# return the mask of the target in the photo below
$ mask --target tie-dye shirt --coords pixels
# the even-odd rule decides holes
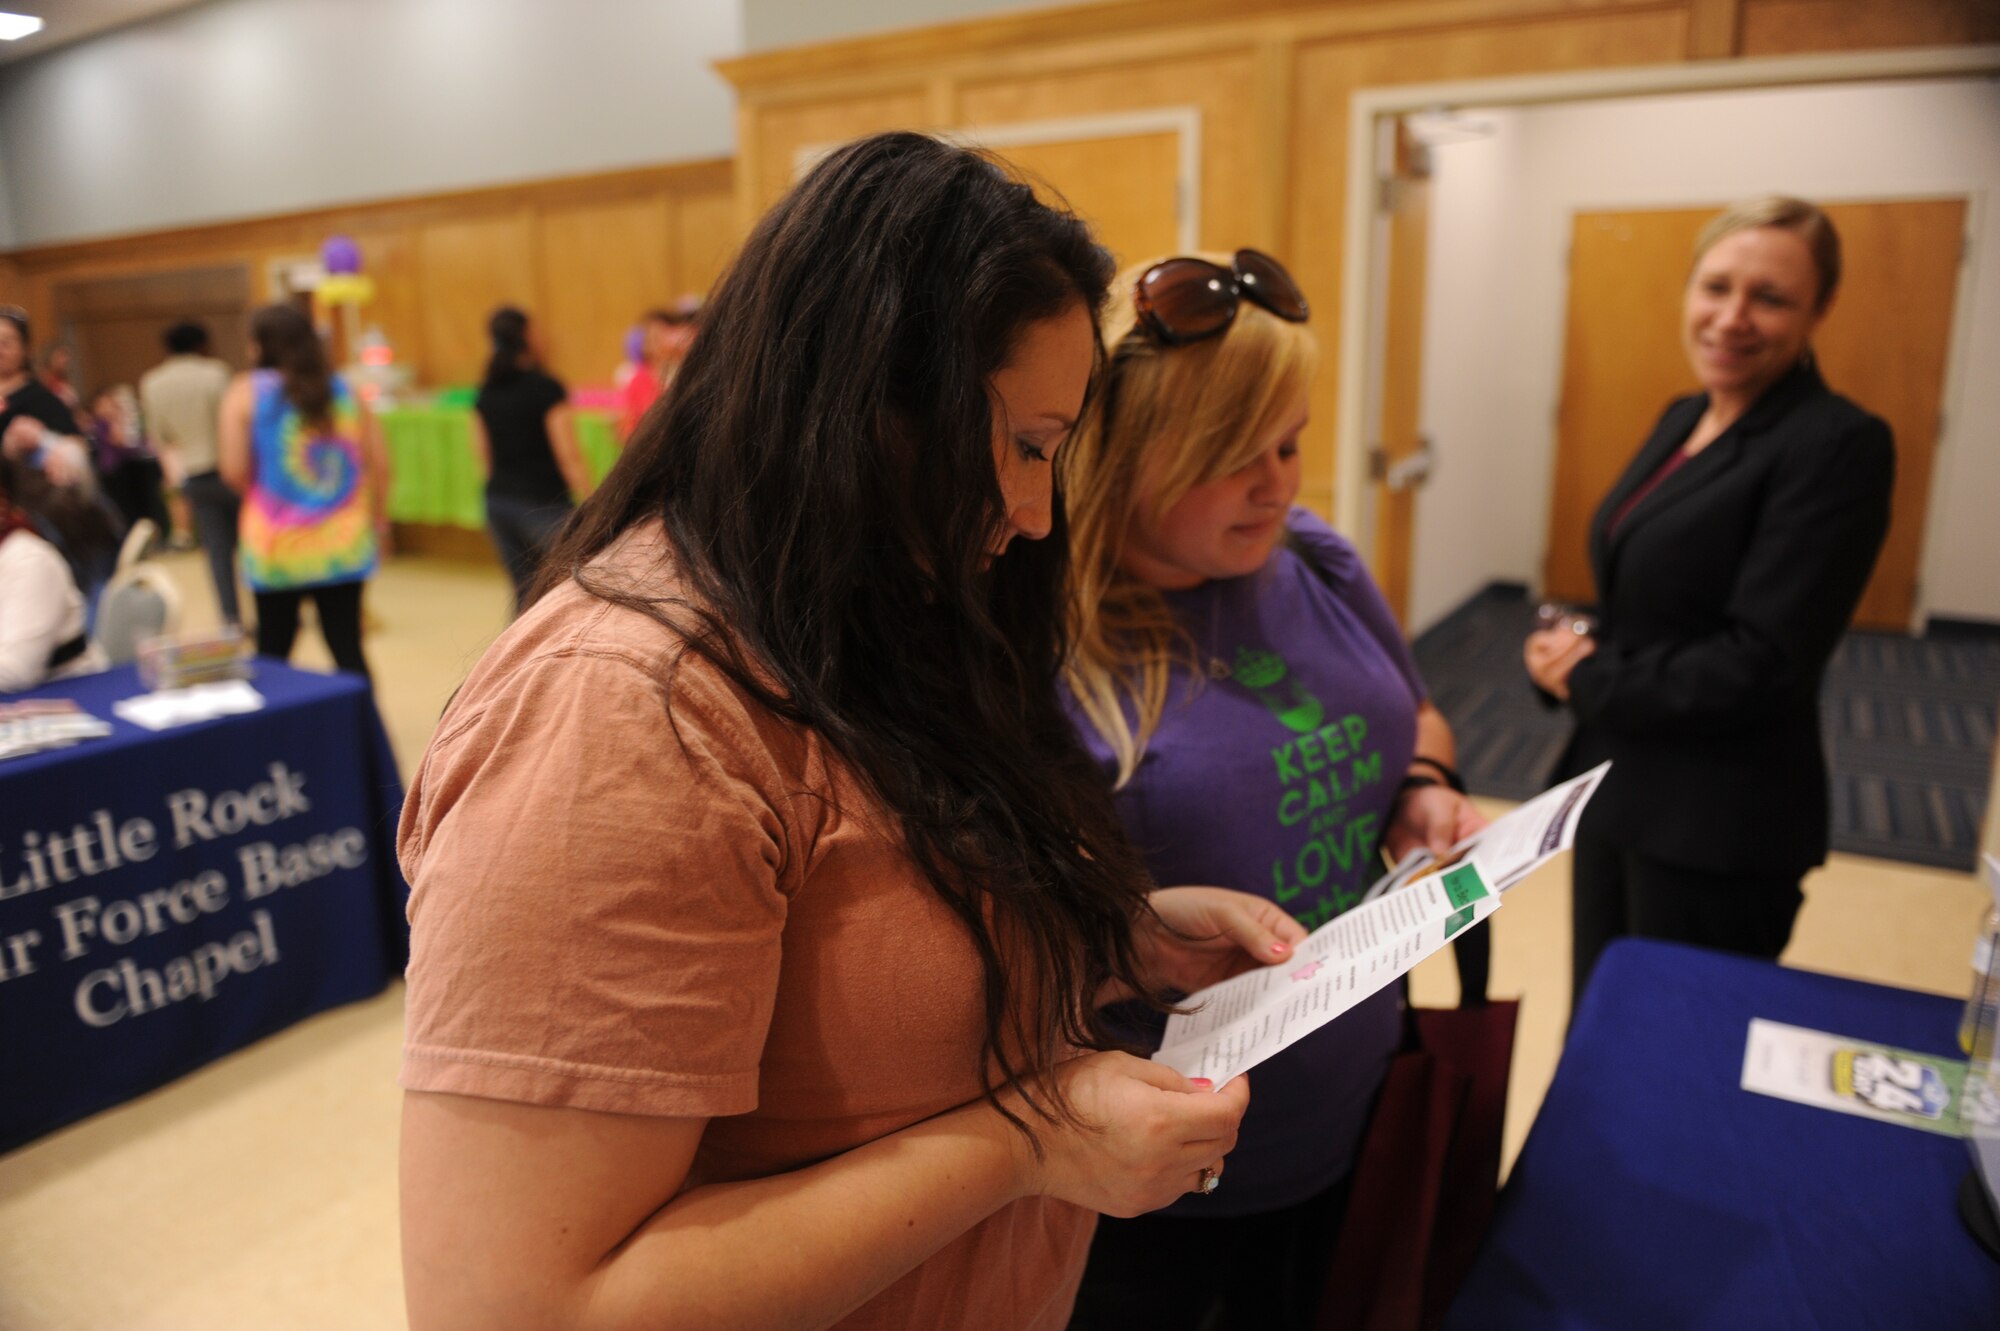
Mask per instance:
[[[371,575],[377,563],[378,549],[369,488],[378,481],[367,473],[360,418],[353,395],[341,378],[334,377],[330,431],[309,430],[285,395],[278,370],[252,371],[253,409],[251,431],[254,477],[241,509],[240,546],[246,578],[255,590],[273,591],[357,581]]]

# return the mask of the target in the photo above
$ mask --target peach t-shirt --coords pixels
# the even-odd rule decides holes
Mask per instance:
[[[709,1118],[689,1184],[775,1175],[853,1148],[978,1097],[983,1018],[981,969],[967,934],[906,854],[898,829],[814,731],[776,718],[692,652],[662,681],[678,639],[652,619],[593,597],[571,582],[545,597],[485,654],[446,711],[405,799],[398,850],[413,891],[403,1087],[616,1113]],[[1002,1208],[838,1324],[843,1328],[1061,1328],[1066,1322],[1095,1218],[1068,1203],[1031,1198]],[[678,591],[656,526],[627,536],[599,559],[600,570],[657,593]]]

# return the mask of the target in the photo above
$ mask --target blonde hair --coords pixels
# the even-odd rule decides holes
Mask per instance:
[[[1842,276],[1842,248],[1836,228],[1823,210],[1808,201],[1788,196],[1770,195],[1735,204],[1708,222],[1698,237],[1689,274],[1690,280],[1706,252],[1723,238],[1740,231],[1767,226],[1792,232],[1804,243],[1814,263],[1819,280],[1814,309],[1823,312],[1834,295]]]
[[[1102,384],[1061,456],[1072,555],[1067,682],[1086,716],[1118,760],[1117,787],[1129,781],[1165,711],[1171,665],[1177,654],[1202,675],[1192,645],[1159,592],[1120,568],[1126,539],[1136,519],[1159,521],[1192,489],[1238,471],[1255,459],[1263,442],[1308,388],[1317,359],[1317,343],[1310,331],[1244,300],[1226,334],[1180,347],[1165,347],[1138,325],[1132,297],[1138,279],[1157,259],[1120,273],[1102,327],[1110,361]],[[1207,256],[1228,267],[1227,256]]]

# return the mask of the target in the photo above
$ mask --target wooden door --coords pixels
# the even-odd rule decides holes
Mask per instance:
[[[1393,175],[1384,191],[1386,288],[1383,301],[1381,397],[1376,441],[1371,454],[1371,485],[1375,494],[1370,569],[1397,619],[1407,627],[1416,497],[1429,473],[1430,458],[1421,420],[1421,379],[1430,210],[1430,173],[1427,151],[1411,137],[1403,121],[1394,126]]]
[[[1545,595],[1585,603],[1596,594],[1586,556],[1591,515],[1670,399],[1697,389],[1680,344],[1680,303],[1695,239],[1716,208],[1578,214],[1573,225],[1563,385],[1545,572]],[[1828,385],[1888,421],[1896,439],[1897,475],[1891,531],[1854,620],[1858,627],[1911,629],[1964,232],[1963,198],[1828,205],[1826,209],[1842,236],[1845,274],[1834,306],[1815,338],[1815,352]]]
[[[1192,195],[1191,182],[1181,181],[1182,132],[1169,129],[1152,132],[1007,144],[992,149],[1046,194],[1050,190],[1088,223],[1122,269],[1151,258],[1180,253],[1195,244],[1194,226],[1182,227],[1183,202]],[[967,141],[980,142],[975,133]]]

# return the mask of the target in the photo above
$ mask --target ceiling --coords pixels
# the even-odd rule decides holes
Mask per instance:
[[[188,8],[202,0],[0,0],[0,11],[27,14],[45,19],[44,30],[14,42],[0,42],[0,64],[24,59],[102,32],[174,10]]]

